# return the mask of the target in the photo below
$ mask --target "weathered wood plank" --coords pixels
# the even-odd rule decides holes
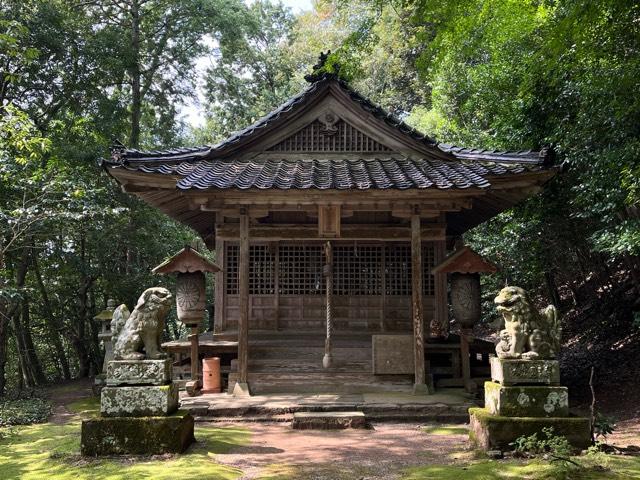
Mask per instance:
[[[383,225],[341,225],[341,240],[365,240],[384,241],[409,240],[411,236],[411,228]],[[250,227],[249,235],[253,241],[266,240],[322,240],[315,225],[279,225],[269,226],[262,225]],[[439,225],[421,227],[420,234],[423,241],[445,240],[446,227]],[[240,227],[236,224],[225,224],[216,231],[217,236],[226,240],[238,240]],[[325,237],[329,239],[334,237]]]
[[[425,375],[424,342],[423,306],[422,261],[421,222],[419,215],[413,215],[411,218],[411,243],[412,265],[412,315],[414,338],[414,363],[415,367],[414,382],[414,389],[416,392],[426,390]]]
[[[239,300],[240,314],[238,326],[238,361],[239,365],[238,382],[243,383],[247,383],[248,373],[248,332],[249,310],[249,217],[246,213],[240,217],[240,229],[239,266]]]

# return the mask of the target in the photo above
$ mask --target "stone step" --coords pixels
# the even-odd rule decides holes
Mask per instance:
[[[254,395],[273,393],[335,393],[339,394],[352,393],[413,392],[413,375],[376,375],[364,373],[353,373],[331,372],[321,371],[323,372],[288,372],[284,373],[266,372],[249,372],[248,380],[251,391]],[[229,392],[232,393],[237,377],[237,373],[233,372],[229,374]]]
[[[348,411],[346,412],[299,412],[293,414],[292,428],[300,430],[313,429],[329,430],[336,429],[359,428],[366,428],[366,418],[364,413],[360,411]]]

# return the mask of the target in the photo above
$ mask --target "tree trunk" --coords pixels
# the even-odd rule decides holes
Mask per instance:
[[[22,331],[23,343],[25,350],[25,357],[29,371],[34,381],[35,385],[42,385],[46,383],[47,379],[36,351],[31,332],[30,319],[30,304],[28,299],[26,296],[22,301]]]
[[[139,4],[138,0],[131,1],[131,37],[133,56],[129,70],[129,74],[131,78],[132,95],[131,112],[131,128],[129,144],[131,148],[138,148],[140,136],[140,123],[142,102],[141,85],[140,56],[140,19]]]
[[[80,283],[80,287],[78,291],[78,303],[77,322],[74,334],[72,340],[72,344],[77,355],[79,364],[78,378],[84,378],[89,375],[91,362],[90,359],[88,344],[86,337],[86,323],[88,319],[88,292],[94,280],[92,276],[87,274],[87,267],[85,255],[86,248],[86,240],[83,234],[80,241],[81,274]]]
[[[6,370],[5,372],[7,357],[8,338],[9,314],[8,309],[9,305],[4,296],[0,295],[0,397],[4,396],[6,385]],[[5,271],[4,256],[4,246],[2,237],[0,234],[0,271]],[[7,282],[4,276],[0,274],[0,291],[4,290],[7,284]]]
[[[548,270],[544,272],[545,281],[548,293],[552,303],[556,308],[560,309],[561,305],[561,299],[555,280],[553,273]]]
[[[21,384],[23,379],[27,386],[33,386],[35,380],[29,374],[26,356],[26,347],[24,343],[24,338],[22,334],[23,330],[20,317],[22,313],[20,309],[20,302],[14,302],[10,306],[6,316],[6,321],[12,324],[16,342],[16,350],[19,362],[20,370],[20,380]],[[31,255],[30,247],[24,247],[22,250],[22,256],[16,267],[15,287],[18,291],[24,287],[25,282]]]
[[[36,279],[42,298],[45,321],[47,325],[48,335],[50,341],[55,351],[57,358],[57,363],[61,367],[64,380],[71,380],[71,372],[67,356],[62,341],[61,334],[63,327],[58,319],[54,314],[49,298],[38,264],[36,255],[33,259],[34,272]]]

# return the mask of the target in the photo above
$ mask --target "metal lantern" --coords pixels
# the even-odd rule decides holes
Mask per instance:
[[[176,299],[177,315],[179,320],[189,326],[195,325],[199,325],[203,317],[206,305],[205,286],[205,274],[201,271],[186,273],[179,272],[177,275],[176,286]]]
[[[481,318],[481,300],[480,273],[493,273],[497,272],[497,267],[486,260],[470,248],[463,245],[432,270],[433,273],[450,273],[451,307],[455,321],[461,326],[460,339],[460,355],[464,386],[467,391],[472,392],[478,387],[471,381],[470,370],[469,345],[473,341],[472,328]]]
[[[176,305],[178,319],[192,329],[189,338],[191,342],[191,381],[186,384],[187,392],[191,395],[196,395],[202,388],[199,372],[199,354],[198,329],[204,317],[206,302],[206,283],[205,272],[217,272],[221,269],[187,245],[185,248],[172,257],[156,267],[152,271],[160,274],[177,273],[176,288]]]
[[[456,273],[451,274],[450,280],[451,290],[451,305],[453,316],[463,329],[469,329],[480,320],[481,308],[480,275],[477,273]]]

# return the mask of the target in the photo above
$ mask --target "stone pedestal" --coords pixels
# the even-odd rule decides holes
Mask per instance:
[[[172,368],[170,359],[162,360],[116,360],[108,362],[106,382],[108,386],[133,385],[164,385],[171,383],[172,375]]]
[[[178,409],[178,388],[176,384],[172,383],[167,385],[153,386],[145,386],[103,387],[101,394],[101,415],[104,417],[133,417],[170,415]]]
[[[112,360],[107,365],[106,386],[102,388],[100,406],[101,418],[83,421],[82,427],[81,448],[83,455],[155,454],[183,452],[194,440],[194,421],[190,414],[183,412],[176,413],[178,406],[178,385],[172,382],[171,360]]]
[[[559,361],[555,360],[537,360],[503,359],[495,357],[491,357],[490,362],[492,380],[505,386],[518,385],[560,385]]]
[[[509,449],[511,443],[521,436],[528,436],[534,433],[541,433],[543,428],[552,426],[555,435],[565,436],[571,444],[577,448],[586,448],[591,442],[589,418],[569,416],[568,389],[559,385],[560,379],[558,362],[554,360],[528,360],[491,358],[492,381],[485,383],[485,408],[470,408],[470,440],[475,446],[486,450],[499,449]]]
[[[180,411],[170,416],[118,417],[105,417],[82,421],[81,440],[81,454],[88,456],[123,455],[157,455],[167,453],[183,453],[194,440],[194,418],[188,413]]]

